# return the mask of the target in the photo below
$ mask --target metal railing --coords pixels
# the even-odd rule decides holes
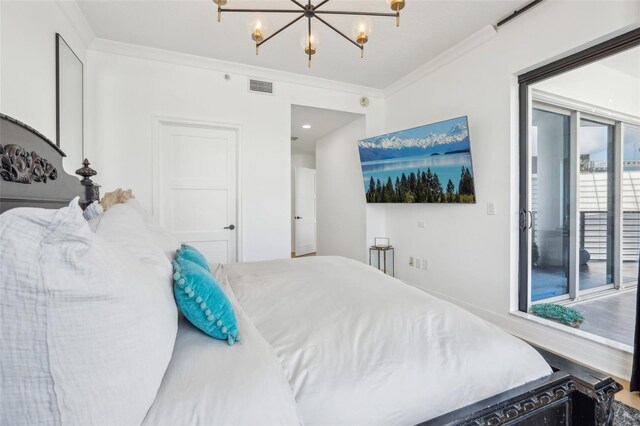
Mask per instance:
[[[580,211],[579,237],[580,248],[588,251],[592,260],[606,260],[607,256],[607,240],[612,238],[612,230],[608,228],[608,220],[611,216],[610,212],[604,211],[586,211]],[[622,260],[625,261],[637,262],[640,254],[640,211],[623,211],[622,236]]]

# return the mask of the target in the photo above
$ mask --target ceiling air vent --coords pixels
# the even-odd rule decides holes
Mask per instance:
[[[273,94],[273,84],[272,82],[250,79],[249,82],[249,91],[253,92],[269,94]]]

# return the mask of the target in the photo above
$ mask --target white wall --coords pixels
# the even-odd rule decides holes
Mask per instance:
[[[361,167],[357,145],[357,141],[366,137],[366,117],[361,117],[318,140],[316,146],[317,196],[317,255],[339,255],[366,262],[366,205]]]
[[[69,12],[53,1],[0,1],[0,62],[2,70],[0,77],[0,112],[22,121],[42,133],[53,142],[56,143],[56,80],[55,51],[56,33],[60,33],[84,64],[86,73],[86,48],[85,43],[69,18],[64,14]],[[63,163],[66,171],[72,174],[80,167],[82,150],[81,141],[62,141],[61,148],[67,155]]]
[[[316,158],[314,154],[308,154],[300,153],[300,154],[291,154],[291,201],[291,248],[291,252],[295,252],[295,222],[293,218],[295,215],[295,167],[301,167],[315,169],[316,167]]]
[[[95,179],[107,191],[120,186],[133,189],[136,196],[147,209],[153,210],[153,148],[156,141],[153,134],[154,117],[160,116],[239,125],[241,129],[240,153],[241,205],[241,260],[248,261],[289,257],[291,248],[291,160],[290,125],[292,104],[362,113],[371,117],[368,135],[381,131],[374,125],[383,123],[384,104],[380,93],[362,88],[291,76],[247,67],[243,74],[241,66],[162,51],[102,41],[89,51],[90,72],[87,85],[89,102],[86,152],[99,174]],[[275,81],[275,95],[248,93],[248,75],[261,77],[261,73]],[[371,97],[371,105],[366,109],[359,106],[359,99],[363,94]],[[230,69],[231,80],[227,81],[222,77]]]
[[[627,26],[640,23],[640,5],[636,2],[593,2],[549,1],[537,6],[498,30],[497,34],[479,46],[407,85],[397,85],[387,91],[386,108],[387,131],[398,130],[468,114],[478,204],[472,205],[386,205],[386,231],[396,249],[396,276],[461,305],[532,341],[607,371],[620,375],[629,374],[630,358],[628,354],[553,328],[545,327],[509,314],[517,305],[518,215],[518,178],[517,75],[542,63]],[[429,260],[429,271],[418,270],[407,265],[409,255]],[[486,204],[490,200],[496,203],[496,215],[486,215]],[[419,220],[425,222],[425,229],[416,227]]]

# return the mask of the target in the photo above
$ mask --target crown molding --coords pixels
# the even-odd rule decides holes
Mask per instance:
[[[384,90],[384,95],[389,96],[424,78],[435,71],[471,51],[496,36],[497,31],[493,25],[487,25],[478,31],[434,58],[410,73],[388,86]]]
[[[247,77],[279,82],[296,84],[337,91],[375,98],[383,98],[385,92],[381,89],[357,85],[277,70],[199,56],[144,46],[120,42],[99,38],[95,38],[89,47],[89,50],[179,65],[232,74],[238,74]]]
[[[69,21],[84,44],[87,49],[95,38],[95,33],[75,0],[56,0],[55,2]]]

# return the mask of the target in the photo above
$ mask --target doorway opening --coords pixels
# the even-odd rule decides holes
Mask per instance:
[[[318,221],[318,217],[331,208],[328,201],[318,195],[318,186],[328,182],[330,167],[316,168],[317,146],[333,136],[340,137],[339,131],[357,119],[363,117],[361,114],[297,105],[292,105],[291,114],[291,257],[314,256],[318,251],[318,236],[322,229],[322,221]],[[356,152],[356,160],[349,162],[347,167],[356,169],[359,174],[359,161],[357,157],[357,138],[346,137],[344,145],[347,156]],[[326,246],[324,252],[319,254],[329,254]],[[333,232],[327,228],[325,234]]]

